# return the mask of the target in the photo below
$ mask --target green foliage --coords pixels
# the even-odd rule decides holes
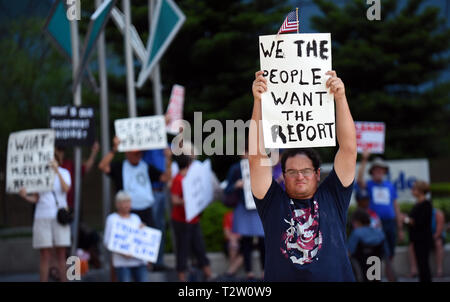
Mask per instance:
[[[201,226],[206,245],[208,251],[221,252],[223,251],[224,238],[223,223],[223,218],[225,213],[231,209],[226,207],[219,201],[215,201],[210,204],[205,210],[202,215],[201,220]]]
[[[427,6],[423,9],[419,9],[425,1],[421,0],[409,0],[404,8],[399,8],[399,1],[394,0],[382,1],[382,21],[368,21],[366,17],[367,6],[365,1],[353,0],[347,1],[345,6],[338,6],[331,1],[323,0],[314,0],[322,11],[324,16],[316,16],[311,19],[313,26],[320,32],[331,32],[333,44],[333,67],[344,81],[351,111],[355,120],[382,121],[386,122],[386,156],[394,158],[426,156],[426,157],[445,156],[450,150],[450,140],[448,136],[450,129],[450,83],[439,83],[437,80],[442,72],[448,69],[450,59],[448,55],[450,47],[450,29],[445,27],[445,20],[439,17],[439,8]]]
[[[71,99],[70,87],[71,73],[70,67],[62,56],[56,52],[50,43],[44,39],[41,29],[43,25],[43,20],[32,18],[24,18],[0,25],[0,31],[2,35],[0,42],[0,63],[3,67],[0,71],[0,109],[0,133],[1,151],[6,150],[6,145],[10,132],[34,128],[47,128],[47,123],[49,105],[64,104]],[[6,160],[6,152],[0,152],[2,163]]]
[[[450,196],[450,183],[446,182],[442,183],[432,183],[430,186],[433,196]]]

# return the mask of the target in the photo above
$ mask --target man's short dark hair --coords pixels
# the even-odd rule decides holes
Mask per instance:
[[[174,155],[174,159],[177,163],[180,170],[185,168],[189,166],[192,161],[192,160],[191,156],[182,154],[180,155]]]
[[[282,155],[281,162],[282,171],[285,172],[287,158],[294,157],[297,155],[304,155],[308,157],[312,162],[315,171],[317,171],[320,167],[321,161],[320,156],[317,151],[311,148],[295,148],[291,149],[285,149]]]
[[[352,222],[357,221],[355,222],[360,222],[363,226],[367,226],[370,225],[371,221],[370,220],[370,216],[366,210],[357,208],[359,209],[356,209],[352,216]]]

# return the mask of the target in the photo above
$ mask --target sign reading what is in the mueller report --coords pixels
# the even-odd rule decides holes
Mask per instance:
[[[153,116],[121,119],[115,120],[115,132],[120,141],[118,148],[118,151],[122,152],[142,150],[159,149],[163,149],[167,147],[167,138],[165,120],[164,115],[159,115]]]
[[[336,146],[335,131],[334,98],[326,87],[326,81],[330,76],[324,74],[332,69],[331,38],[330,33],[322,33],[318,34],[288,34],[259,36],[260,61],[261,69],[267,81],[267,91],[262,94],[262,115],[265,148],[326,147],[324,146]]]
[[[6,193],[18,193],[22,187],[26,188],[27,193],[36,193],[49,191],[53,190],[54,172],[49,163],[54,159],[54,148],[55,134],[53,129],[35,129],[11,133],[8,140],[6,175]]]

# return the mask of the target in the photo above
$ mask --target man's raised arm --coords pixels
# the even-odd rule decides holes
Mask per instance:
[[[343,186],[348,187],[353,181],[355,177],[356,161],[357,154],[356,133],[354,122],[349,108],[345,94],[345,88],[344,84],[340,78],[338,78],[335,71],[330,71],[325,74],[332,76],[326,81],[326,86],[330,88],[330,92],[334,94],[334,96],[336,107],[336,130],[337,140],[339,144],[339,149],[335,157],[334,166],[335,171]]]
[[[263,136],[260,127],[262,117],[261,106],[261,94],[267,91],[267,82],[263,75],[262,71],[255,72],[255,79],[252,86],[252,90],[254,98],[254,103],[252,115],[252,119],[250,125],[248,143],[249,141],[249,160],[251,184],[252,191],[255,197],[259,199],[263,199],[271,185],[272,179],[272,167],[269,165],[262,165],[263,161],[267,163],[269,159],[267,154],[261,152],[260,146],[264,146]]]

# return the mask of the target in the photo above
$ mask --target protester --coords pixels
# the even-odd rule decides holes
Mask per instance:
[[[433,248],[435,252],[436,270],[436,277],[443,277],[443,271],[444,251],[444,247],[446,238],[445,223],[445,217],[443,212],[438,209],[433,207],[432,218],[432,224],[431,229],[432,227],[433,241]]]
[[[123,190],[131,196],[131,211],[139,216],[143,223],[150,227],[155,227],[152,209],[155,199],[153,194],[151,182],[158,181],[164,182],[169,180],[171,176],[170,171],[171,159],[166,156],[166,166],[170,167],[163,173],[151,165],[146,164],[142,159],[142,151],[135,151],[125,152],[126,159],[121,162],[112,162],[119,145],[120,141],[118,137],[114,137],[113,142],[113,150],[106,154],[98,165],[99,169],[112,178],[114,182],[117,191]]]
[[[198,265],[202,270],[207,280],[212,276],[209,259],[207,258],[205,245],[199,222],[201,217],[198,215],[188,222],[185,215],[182,180],[186,175],[193,158],[187,155],[180,155],[175,157],[177,163],[179,168],[179,172],[173,180],[171,189],[172,211],[171,215],[175,241],[176,269],[179,281],[184,282],[188,280],[186,274],[188,267],[188,261],[191,251],[196,259]]]
[[[418,180],[414,184],[412,188],[412,194],[416,199],[416,203],[412,209],[409,216],[405,217],[404,221],[409,227],[409,236],[412,243],[419,275],[419,280],[422,282],[432,282],[429,261],[429,255],[433,241],[433,235],[431,230],[432,210],[431,201],[426,198],[426,195],[429,191],[429,186],[427,182]]]
[[[241,248],[244,259],[244,265],[247,279],[255,279],[255,274],[253,273],[252,264],[253,240],[256,239],[257,245],[260,255],[261,266],[264,270],[264,259],[265,255],[264,240],[264,232],[262,224],[258,214],[257,210],[248,210],[246,206],[243,188],[243,181],[240,161],[230,167],[227,178],[227,186],[225,190],[225,194],[237,194],[239,200],[234,210],[233,219],[233,232],[241,235]],[[241,158],[245,160],[248,156],[248,148],[245,149],[245,155]]]
[[[61,167],[58,157],[55,156],[55,159],[49,164],[56,174],[53,186],[53,191],[36,194],[27,194],[26,188],[21,189],[19,195],[29,202],[36,203],[33,226],[33,236],[32,241],[34,249],[38,249],[40,253],[40,282],[47,282],[49,279],[49,270],[52,259],[52,249],[55,250],[56,257],[55,261],[57,264],[59,273],[58,279],[61,281],[67,281],[66,272],[66,248],[71,246],[70,224],[62,225],[57,220],[57,213],[59,208],[67,208],[67,195],[71,186],[71,179],[69,171]]]
[[[65,158],[66,148],[58,144],[55,148],[55,155],[61,163],[61,167],[67,169],[70,173],[72,180],[75,180],[75,175],[74,177],[75,169],[74,163],[72,159]],[[93,165],[94,165],[95,159],[99,151],[99,144],[97,141],[92,145],[90,154],[87,160],[83,162],[81,170],[82,176],[90,172]],[[73,183],[67,196],[68,206],[73,209],[74,207],[74,189],[75,185]]]
[[[336,108],[336,131],[339,148],[334,161],[334,167],[319,187],[320,173],[320,158],[313,149],[286,149],[282,156],[281,163],[285,181],[286,191],[272,178],[272,167],[263,163],[268,161],[268,156],[260,151],[263,144],[263,137],[259,136],[261,119],[261,94],[267,91],[267,81],[259,70],[255,75],[252,89],[254,98],[254,104],[249,139],[251,185],[256,205],[264,227],[266,252],[265,263],[265,280],[270,281],[355,281],[346,248],[346,217],[354,182],[356,161],[356,139],[355,126],[346,100],[344,84],[334,71],[326,72],[330,77],[325,84],[334,96]]]
[[[153,207],[153,216],[154,226],[162,232],[161,242],[157,262],[153,264],[153,271],[159,271],[165,270],[167,269],[164,263],[164,255],[166,231],[166,214],[167,194],[166,189],[168,180],[164,181],[157,180],[152,182],[152,190],[155,200]],[[171,158],[172,154],[169,148],[164,149],[148,150],[144,152],[143,159],[148,165],[153,166],[161,173],[166,173],[171,174],[171,165],[166,164],[166,158]]]
[[[365,211],[369,214],[370,220],[370,226],[374,228],[378,229],[382,231],[382,225],[381,221],[376,212],[369,208],[370,202],[370,197],[366,189],[361,189],[355,184],[356,195],[357,209],[361,209]],[[388,281],[395,281],[396,279],[395,275],[390,258],[386,253],[384,259],[385,263],[386,273]],[[387,247],[387,241],[385,241]]]
[[[358,173],[357,182],[359,188],[367,190],[370,198],[369,208],[375,211],[381,220],[383,231],[385,234],[389,249],[390,261],[392,264],[395,253],[395,248],[397,240],[397,230],[399,241],[403,241],[404,237],[403,230],[402,217],[397,200],[397,192],[395,187],[390,181],[385,178],[388,173],[389,169],[388,165],[379,157],[374,159],[369,170],[369,174],[371,175],[371,180],[364,181],[364,173],[370,154],[368,151],[364,151]]]
[[[381,221],[376,212],[369,208],[370,198],[366,189],[359,189],[356,185],[355,187],[356,195],[355,197],[358,209],[362,209],[366,211],[369,214],[370,218],[370,226],[374,228],[377,228],[382,229]]]
[[[234,277],[237,271],[243,263],[243,257],[241,251],[240,242],[241,236],[232,230],[233,224],[233,211],[231,210],[224,214],[223,221],[223,228],[225,241],[224,250],[228,260],[228,268],[226,272],[225,277],[229,279]]]
[[[380,259],[385,258],[389,253],[384,234],[381,228],[376,228],[371,225],[371,220],[370,216],[366,210],[362,208],[357,208],[353,214],[352,219],[353,230],[348,239],[348,244],[347,244],[349,253],[356,263],[354,266],[354,272],[359,271],[361,274],[356,274],[357,280],[364,281],[369,281],[367,277],[368,269],[367,258],[373,256],[379,257]]]
[[[112,254],[112,262],[117,278],[119,282],[129,282],[133,280],[135,282],[146,282],[148,278],[148,275],[145,261],[126,255],[114,252]],[[114,224],[118,222],[128,223],[136,227],[143,227],[144,225],[138,215],[131,213],[131,196],[123,191],[119,191],[115,197],[115,203],[117,211],[118,212],[108,215],[106,222],[104,240],[104,244],[107,248],[112,229]]]
[[[433,207],[432,212],[431,227],[431,231],[433,235],[433,244],[432,249],[435,253],[436,275],[437,279],[443,277],[443,270],[444,248],[446,238],[445,223],[445,219],[444,215],[442,211],[438,209]],[[414,246],[412,242],[408,246],[408,257],[410,266],[410,270],[409,277],[414,278],[417,276],[417,268],[416,257],[414,251]]]

